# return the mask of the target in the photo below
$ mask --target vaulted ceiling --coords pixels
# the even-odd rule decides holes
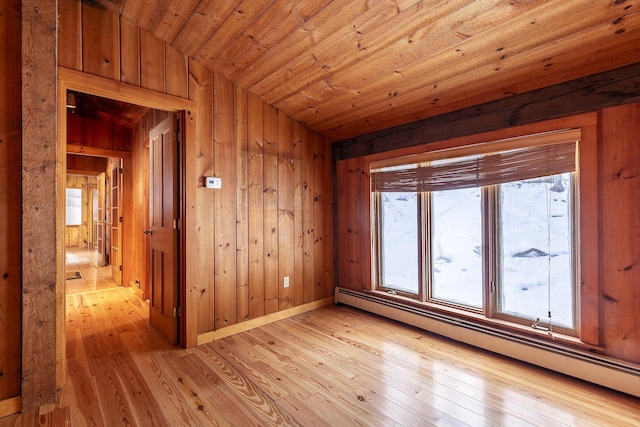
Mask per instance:
[[[631,64],[640,62],[640,0],[400,0],[392,1],[368,0],[90,0],[115,11],[145,29],[331,140],[339,140],[406,123]]]

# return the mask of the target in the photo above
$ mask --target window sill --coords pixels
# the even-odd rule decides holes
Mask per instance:
[[[457,319],[492,327],[497,329],[523,337],[550,342],[594,353],[604,354],[604,349],[603,347],[585,343],[578,338],[570,335],[554,332],[550,335],[547,331],[533,329],[529,326],[515,323],[500,319],[492,318],[487,318],[482,315],[451,307],[444,307],[433,303],[425,302],[419,302],[412,298],[400,295],[394,295],[387,292],[374,290],[365,290],[364,292],[399,303],[409,306],[424,309],[438,314],[450,316]]]

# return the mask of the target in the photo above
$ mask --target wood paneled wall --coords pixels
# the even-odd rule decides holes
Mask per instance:
[[[131,129],[116,122],[111,118],[105,117],[100,119],[83,116],[71,113],[67,115],[67,150],[81,151],[81,147],[88,147],[97,148],[102,150],[131,151]]]
[[[94,157],[82,155],[67,154],[67,169],[68,173],[78,175],[96,176],[103,172],[106,172],[108,168],[108,158],[102,157]]]
[[[599,211],[601,218],[602,249],[600,255],[602,295],[602,314],[604,323],[603,338],[607,354],[625,360],[640,363],[640,163],[640,103],[624,106],[604,109],[601,114],[601,124],[600,183],[602,199]]]
[[[0,44],[0,85],[0,231],[0,299],[0,373],[0,408],[3,401],[20,396],[21,382],[21,337],[20,333],[21,315],[21,187],[21,45],[20,37],[21,31],[20,0],[1,0],[0,5],[0,36],[4,42]],[[0,410],[0,417],[6,415]]]
[[[184,225],[186,236],[186,298],[193,303],[193,309],[187,313],[187,344],[194,345],[198,335],[329,297],[333,294],[333,243],[331,157],[329,144],[300,124],[268,105],[112,12],[72,0],[60,0],[60,66],[193,100],[197,104],[196,137],[185,142],[185,189],[186,199]],[[146,245],[142,231],[147,220],[148,177],[148,131],[167,114],[151,110],[134,130],[131,160],[132,180],[131,209],[137,219],[130,226],[131,250],[124,267],[124,284],[139,281],[142,292],[147,292],[145,263]],[[222,179],[222,189],[204,189],[204,176],[216,176]],[[289,277],[289,288],[284,288],[284,277]]]
[[[582,316],[588,315],[592,319],[600,319],[600,340],[606,355],[640,364],[640,326],[637,315],[637,303],[640,299],[640,267],[640,224],[638,212],[640,204],[640,146],[637,141],[640,130],[640,104],[631,104],[602,110],[598,113],[598,126],[600,138],[598,142],[598,176],[590,177],[583,182],[594,182],[592,186],[580,187],[581,197],[600,202],[591,214],[600,216],[600,252],[596,255],[601,268],[600,277],[585,277],[585,281],[598,281],[602,290],[597,302],[586,301],[590,308]],[[370,188],[368,166],[370,160],[392,155],[407,154],[432,149],[424,145],[400,150],[394,154],[390,152],[381,152],[372,156],[360,156],[337,161],[337,191],[338,286],[356,290],[371,289],[371,259]],[[573,116],[556,120],[556,128],[575,126]],[[591,276],[597,276],[598,268],[588,268]],[[436,144],[441,147],[452,145],[446,142]],[[507,133],[498,131],[498,138]]]

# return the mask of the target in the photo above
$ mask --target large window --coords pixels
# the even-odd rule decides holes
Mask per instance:
[[[578,302],[576,284],[577,245],[576,164],[579,131],[571,130],[544,134],[421,155],[404,164],[395,159],[392,166],[376,165],[371,169],[374,221],[374,265],[377,289],[439,305],[444,309],[462,310],[545,329],[551,328],[575,334]]]

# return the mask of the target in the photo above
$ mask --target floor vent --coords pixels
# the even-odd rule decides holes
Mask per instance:
[[[488,326],[480,325],[416,307],[406,305],[370,294],[336,287],[334,298],[336,302],[362,309],[385,317],[403,322],[449,338],[572,376],[629,394],[640,397],[640,366],[595,354],[517,335]]]

